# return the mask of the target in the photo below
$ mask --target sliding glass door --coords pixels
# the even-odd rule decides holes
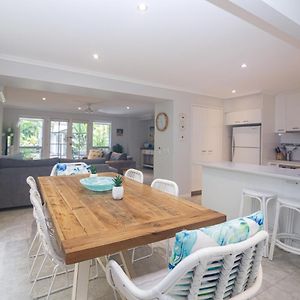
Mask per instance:
[[[73,122],[72,125],[72,140],[71,144],[72,148],[72,158],[75,159],[82,159],[82,158],[87,156],[87,144],[88,128],[88,124],[84,122]]]
[[[50,128],[50,158],[56,157],[63,158],[67,158],[68,137],[68,123],[67,121],[63,121],[57,120],[59,121],[51,121]]]

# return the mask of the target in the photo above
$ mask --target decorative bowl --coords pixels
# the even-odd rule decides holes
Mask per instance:
[[[89,177],[81,179],[80,178],[80,183],[86,188],[92,191],[102,192],[104,191],[108,191],[112,190],[113,186],[113,182],[112,177],[98,176],[96,177]]]

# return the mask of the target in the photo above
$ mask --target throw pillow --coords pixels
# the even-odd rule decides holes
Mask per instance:
[[[222,246],[243,241],[254,235],[263,228],[264,217],[262,212],[260,211],[248,216],[231,220],[230,221],[212,226],[202,228],[195,230],[184,230],[176,234],[172,254],[169,263],[169,269],[172,269],[186,257],[196,251],[207,247]]]
[[[103,156],[103,152],[101,150],[97,149],[92,149],[89,151],[88,158],[88,159],[92,159],[101,158]]]
[[[121,158],[122,153],[120,153],[112,152],[110,158],[110,160],[114,161],[119,160],[120,156]]]

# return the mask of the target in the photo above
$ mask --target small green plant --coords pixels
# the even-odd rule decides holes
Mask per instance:
[[[92,174],[96,174],[97,172],[97,170],[95,166],[93,165],[92,164],[89,168],[89,169],[91,173]]]
[[[123,182],[123,180],[121,176],[119,175],[117,175],[117,176],[113,178],[113,182],[115,187],[121,187]]]

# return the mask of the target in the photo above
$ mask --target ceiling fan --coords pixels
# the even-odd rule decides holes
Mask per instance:
[[[92,109],[92,104],[88,103],[87,106],[83,111],[86,113],[93,113],[94,111],[93,107]]]

